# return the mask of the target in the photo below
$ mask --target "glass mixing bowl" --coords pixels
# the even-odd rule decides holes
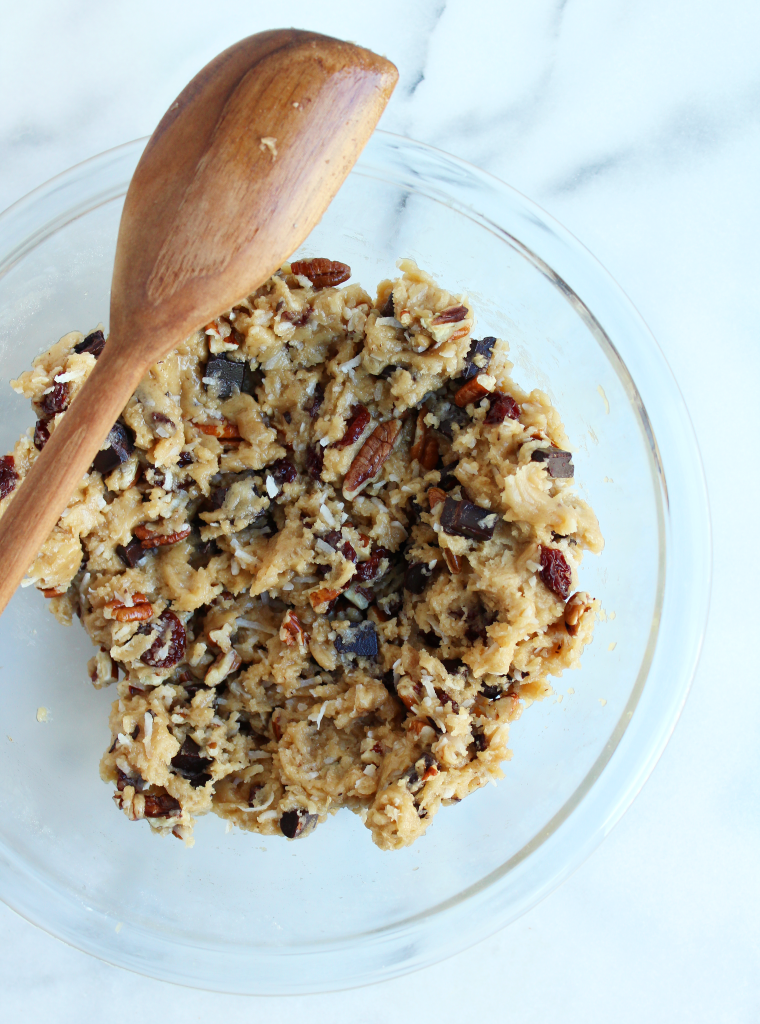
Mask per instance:
[[[98,774],[98,759],[110,740],[107,719],[112,693],[91,688],[85,669],[91,646],[80,626],[59,626],[34,588],[19,591],[0,620],[0,896],[17,911],[56,936],[114,964],[177,983],[237,993],[291,993],[332,989],[381,980],[441,959],[505,926],[552,890],[590,853],[629,805],[661,753],[684,702],[700,648],[709,588],[709,522],[699,456],[681,396],[655,341],[620,289],[582,246],[544,212],[502,182],[451,156],[402,138],[378,132],[299,255],[341,259],[368,289],[394,272],[397,257],[411,256],[450,290],[468,293],[478,314],[478,333],[509,339],[520,385],[545,389],[561,413],[574,448],[578,487],[597,512],[607,544],[601,557],[585,556],[580,585],[602,600],[605,612],[580,669],[556,681],[556,696],[529,708],[510,731],[514,756],[502,781],[441,812],[415,847],[393,853],[378,851],[357,817],[342,811],[301,843],[231,831],[214,815],[200,820],[194,849],[155,836],[118,812]],[[120,212],[128,182],[144,145],[143,139],[97,156],[42,186],[0,216],[0,378],[4,383],[28,367],[32,358],[72,328],[87,331],[108,320],[110,279]],[[34,422],[29,404],[3,385],[0,452]]]

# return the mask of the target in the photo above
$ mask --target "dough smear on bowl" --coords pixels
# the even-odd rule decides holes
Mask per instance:
[[[380,283],[374,300],[357,284],[344,264],[316,258],[286,265],[256,292],[185,342],[145,375],[28,574],[61,622],[79,615],[97,650],[88,667],[95,687],[113,684],[119,694],[110,714],[112,741],[100,764],[103,779],[115,786],[114,801],[131,820],[147,819],[153,830],[191,840],[194,817],[211,811],[250,831],[299,838],[342,806],[357,812],[380,848],[404,847],[423,834],[441,805],[456,802],[502,774],[510,724],[527,704],[550,693],[549,677],[576,666],[592,634],[598,603],[576,587],[583,549],[599,552],[603,543],[594,512],[573,492],[571,455],[559,415],[542,391],[524,392],[511,378],[506,341],[478,335],[469,299],[448,293],[410,260],[400,261],[401,277]],[[12,385],[32,401],[38,424],[0,462],[0,512],[69,407],[108,341],[98,332],[67,334]]]

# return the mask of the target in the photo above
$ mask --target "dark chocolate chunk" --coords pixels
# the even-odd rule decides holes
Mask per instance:
[[[450,491],[459,484],[459,480],[455,475],[455,471],[458,463],[454,463],[450,465],[443,467],[440,472],[440,480],[438,486],[442,491]]]
[[[550,477],[555,478],[571,478],[574,474],[574,468],[571,453],[563,450],[552,448],[534,450],[531,456],[531,461],[544,463]]]
[[[377,376],[385,380],[390,379],[398,368],[395,364],[388,364]]]
[[[483,685],[481,689],[482,694],[489,700],[493,701],[503,696],[503,690],[497,685]]]
[[[381,317],[385,318],[390,317],[395,317],[395,309],[392,290],[391,290],[385,302],[379,312]]]
[[[481,373],[486,372],[490,363],[493,348],[496,341],[495,337],[486,337],[479,340],[473,340],[465,362],[460,381],[462,383],[471,379]]]
[[[394,673],[392,669],[387,670],[381,678],[381,682],[388,692],[395,696],[397,693],[396,685],[394,679]]]
[[[323,466],[324,456],[324,448],[318,443],[315,445],[311,445],[307,448],[306,459],[306,468],[309,475],[316,480],[320,480]]]
[[[11,454],[0,457],[0,499],[3,499],[13,492],[20,478],[14,467],[16,462]]]
[[[127,461],[132,454],[134,449],[127,427],[118,421],[112,428],[108,435],[105,447],[99,451],[92,463],[92,469],[98,471],[104,476],[108,475],[120,465]]]
[[[413,594],[418,595],[423,593],[430,581],[432,571],[425,562],[415,562],[408,566],[405,574],[404,583],[404,589]]]
[[[335,638],[335,648],[340,653],[353,654],[357,656],[375,658],[378,653],[378,640],[374,625],[370,622],[364,622],[358,627],[349,629],[342,635]]]
[[[435,692],[442,706],[449,704],[451,705],[452,714],[458,714],[459,710],[459,705],[457,701],[452,698],[448,692],[441,688],[436,687]]]
[[[487,743],[484,733],[480,732],[473,732],[473,736],[472,743],[476,752],[486,751]]]
[[[470,422],[470,418],[464,409],[459,407],[453,403],[446,403],[440,410],[436,410],[436,414],[439,418],[439,423],[438,432],[449,440],[453,440],[453,429],[454,425],[461,427]]]
[[[195,461],[193,456],[191,452],[187,451],[182,451],[180,454],[177,465],[180,467],[184,467],[191,464]]]
[[[204,383],[205,389],[214,388],[220,400],[224,400],[230,397],[236,392],[242,391],[246,392],[250,387],[251,378],[247,361],[232,360],[222,356],[210,356],[206,364],[204,372],[204,382],[211,378],[214,383]]]
[[[430,768],[436,765],[435,757],[428,752],[424,752],[417,761],[402,774],[401,779],[405,781],[410,792],[415,793],[419,791],[425,783],[423,777]]]
[[[440,521],[445,532],[450,535],[460,536],[476,540],[486,540],[491,539],[495,526],[495,521],[490,525],[484,520],[491,515],[498,519],[497,515],[466,500],[457,500],[447,497],[444,503]]]
[[[79,354],[87,352],[92,355],[97,359],[104,349],[105,341],[103,331],[99,330],[86,336],[81,342],[74,346],[74,351]]]
[[[39,419],[36,424],[34,433],[33,442],[37,450],[41,451],[49,439],[50,435],[50,431],[48,425],[49,421],[45,419]]]
[[[457,674],[464,670],[465,667],[463,662],[459,659],[443,659],[442,663],[447,672],[451,674]]]
[[[309,834],[315,828],[318,821],[318,815],[306,811],[305,809],[298,808],[293,810],[285,812],[281,817],[279,822],[281,830],[284,836],[289,839],[294,839],[303,837]]]
[[[490,396],[490,406],[485,418],[485,425],[494,425],[502,423],[507,418],[518,420],[520,411],[518,404],[511,396],[501,392],[493,392]]]
[[[117,545],[115,549],[116,553],[123,562],[130,567],[135,567],[141,559],[147,555],[148,551],[142,547],[141,540],[134,538],[126,545]]]
[[[214,760],[201,756],[199,745],[188,735],[182,745],[179,752],[171,759],[171,766],[195,788],[205,785],[212,777],[208,771]]]

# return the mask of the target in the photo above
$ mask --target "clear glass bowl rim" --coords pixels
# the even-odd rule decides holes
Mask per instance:
[[[634,799],[662,753],[684,705],[699,656],[708,609],[711,567],[710,524],[705,484],[698,448],[685,404],[661,350],[628,297],[583,245],[540,207],[497,178],[447,153],[393,134],[377,130],[356,168],[369,174],[374,152],[401,156],[413,167],[416,156],[450,169],[438,192],[451,206],[499,234],[560,285],[585,318],[594,323],[631,382],[644,424],[649,424],[650,443],[660,482],[665,540],[664,586],[649,670],[640,681],[612,737],[582,785],[537,838],[488,877],[427,912],[393,926],[367,933],[359,951],[353,939],[294,949],[273,950],[267,961],[287,959],[290,978],[309,962],[304,986],[249,979],[250,959],[262,960],[260,951],[187,947],[153,932],[143,932],[140,956],[113,942],[113,922],[104,916],[103,923],[83,904],[71,908],[46,880],[31,873],[0,845],[0,896],[12,909],[51,934],[105,961],[160,979],[218,991],[267,994],[323,991],[371,983],[425,966],[471,945],[516,919],[555,888],[596,848]],[[125,193],[124,169],[134,165],[148,139],[138,139],[97,155],[53,177],[0,214],[0,277],[30,250],[70,221]],[[500,193],[508,194],[540,236],[542,256],[498,226],[498,217],[471,208],[465,188],[451,201],[459,178],[496,202]],[[353,958],[349,972],[333,969],[350,948]],[[615,322],[615,345],[601,325]],[[146,961],[144,943],[154,944],[156,955]],[[435,927],[454,939],[435,939]],[[98,178],[112,177],[105,188]]]

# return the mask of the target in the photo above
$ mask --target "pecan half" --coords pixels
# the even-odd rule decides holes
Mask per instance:
[[[588,593],[584,592],[577,592],[569,598],[564,610],[564,620],[567,631],[571,636],[576,636],[579,631],[582,618],[593,606],[592,599]]]
[[[377,474],[390,455],[401,431],[402,425],[401,420],[390,420],[378,425],[365,442],[353,461],[344,479],[343,490],[344,496],[350,500]]]
[[[131,607],[122,606],[113,609],[111,617],[120,622],[141,621],[145,621],[152,618],[153,610],[150,604],[145,603],[143,604],[137,604]]]
[[[469,311],[465,306],[460,304],[442,311],[432,318],[431,325],[437,325],[460,322],[467,317]]]
[[[335,286],[347,280],[351,275],[351,268],[346,264],[324,258],[315,258],[310,260],[298,261],[291,264],[291,272],[295,275],[305,276],[311,281],[315,289]]]
[[[142,549],[151,549],[157,547],[176,543],[188,537],[191,531],[189,524],[177,531],[172,533],[163,535],[151,532],[145,525],[139,525],[134,528],[134,534],[141,542]]]
[[[371,418],[368,409],[362,404],[358,404],[352,407],[343,437],[337,441],[333,443],[332,447],[341,450],[355,443],[360,437],[369,423]]]
[[[330,588],[322,588],[309,594],[309,598],[313,608],[318,614],[325,614],[328,610],[331,603],[340,595],[340,591]]]
[[[432,487],[428,490],[427,495],[431,513],[435,507],[440,503],[445,501],[447,496],[445,492],[440,487]]]
[[[459,388],[454,397],[455,404],[462,409],[467,405],[480,399],[490,393],[490,389],[483,384],[482,379],[482,375],[478,375],[465,383]]]

